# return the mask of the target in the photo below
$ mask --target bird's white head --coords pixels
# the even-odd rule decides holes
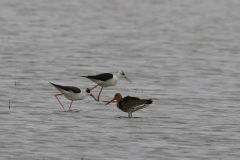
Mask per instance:
[[[124,76],[126,74],[122,71],[118,71],[118,73],[119,75]]]
[[[117,74],[117,75],[119,78],[123,77],[128,81],[131,83],[133,82],[128,78],[126,76],[124,72],[123,71],[119,71]]]

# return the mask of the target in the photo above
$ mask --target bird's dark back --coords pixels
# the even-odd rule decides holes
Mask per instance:
[[[151,104],[152,102],[152,100],[150,99],[141,99],[137,97],[132,97],[128,96],[126,97],[125,97],[121,100],[119,101],[118,108],[123,111],[126,112],[128,112],[126,111],[134,107],[144,104]]]
[[[81,90],[79,88],[71,86],[65,86],[59,85],[52,83],[51,84],[58,88],[68,91],[72,91],[74,93],[81,93]]]
[[[113,74],[109,73],[103,73],[101,74],[100,74],[92,76],[91,75],[87,76],[81,76],[84,77],[92,79],[95,79],[103,81],[106,81],[113,78]]]

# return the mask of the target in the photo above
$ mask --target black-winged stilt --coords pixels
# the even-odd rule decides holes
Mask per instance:
[[[83,77],[87,78],[96,83],[98,84],[94,87],[90,89],[92,90],[98,86],[98,85],[102,87],[100,91],[97,99],[91,94],[93,98],[97,101],[99,101],[99,98],[102,91],[103,87],[107,87],[116,85],[118,81],[119,81],[121,77],[123,77],[128,81],[131,83],[132,81],[128,78],[126,76],[124,72],[122,71],[120,71],[115,75],[111,73],[104,73],[96,75],[80,76]]]
[[[61,94],[56,94],[55,96],[61,105],[63,109],[64,109],[64,108],[57,96],[60,95],[64,95],[67,99],[71,100],[71,103],[69,109],[69,111],[73,102],[74,101],[79,100],[83,100],[86,96],[91,95],[91,91],[88,87],[86,90],[80,90],[79,88],[71,86],[64,86],[55,84],[50,82],[55,88],[61,92]]]

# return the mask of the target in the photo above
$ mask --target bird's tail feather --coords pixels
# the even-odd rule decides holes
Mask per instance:
[[[54,86],[55,86],[57,85],[51,82],[48,82]]]
[[[146,104],[152,104],[153,101],[150,99],[149,98]]]

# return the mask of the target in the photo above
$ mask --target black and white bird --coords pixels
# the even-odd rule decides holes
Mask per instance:
[[[73,101],[82,100],[86,97],[86,96],[91,95],[91,91],[88,87],[86,90],[80,90],[79,88],[71,86],[64,86],[55,84],[50,82],[55,88],[61,92],[61,94],[56,94],[55,96],[61,105],[64,110],[64,108],[62,104],[58,98],[57,96],[60,95],[64,95],[67,99],[71,100],[71,103],[69,109],[70,111],[71,106],[73,102]]]
[[[91,94],[93,98],[97,101],[99,101],[99,98],[102,91],[103,87],[107,87],[116,85],[120,79],[120,78],[124,77],[125,79],[131,83],[132,81],[128,78],[126,76],[124,72],[122,71],[117,71],[119,72],[115,75],[111,73],[104,73],[96,75],[80,76],[83,77],[87,78],[96,83],[98,84],[94,87],[90,89],[92,90],[98,86],[98,85],[102,87],[97,98],[97,99]]]

